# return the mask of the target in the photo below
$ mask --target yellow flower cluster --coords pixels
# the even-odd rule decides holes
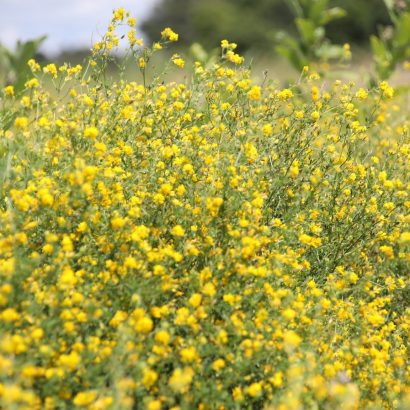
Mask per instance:
[[[107,35],[93,50],[89,72],[77,67],[47,65],[41,70],[33,59],[30,63],[34,76],[18,96],[9,85],[1,95],[0,172],[0,409],[137,409],[160,410],[267,408],[280,410],[310,408],[339,409],[407,408],[410,397],[410,376],[408,342],[410,327],[409,289],[410,243],[410,120],[405,96],[394,96],[394,89],[385,82],[375,89],[357,89],[354,84],[337,81],[323,88],[318,75],[304,70],[299,85],[282,89],[256,82],[248,69],[237,67],[243,58],[234,53],[235,45],[223,40],[221,60],[210,67],[194,64],[192,85],[155,79],[147,85],[143,70],[149,70],[149,50],[135,57],[144,61],[140,82],[120,80],[106,88],[100,75],[107,51],[116,44],[115,26],[128,18],[128,25],[136,24],[126,11],[116,10]],[[56,90],[50,90],[50,80],[42,81],[43,72],[58,78]],[[179,37],[170,29],[162,31],[163,44]],[[182,68],[184,59],[174,55],[172,62]]]

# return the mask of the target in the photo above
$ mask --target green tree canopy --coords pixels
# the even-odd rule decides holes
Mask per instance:
[[[153,40],[157,39],[160,31],[166,26],[170,26],[180,34],[181,43],[187,45],[196,42],[200,42],[206,47],[216,47],[223,38],[237,42],[242,49],[255,47],[263,49],[272,46],[274,34],[279,30],[293,26],[293,17],[288,6],[288,0],[163,0],[154,10],[149,19],[143,23],[143,30]],[[328,28],[328,35],[334,42],[341,43],[345,42],[362,43],[368,40],[369,36],[377,31],[377,25],[389,24],[389,16],[382,0],[331,0],[331,5],[343,7],[348,13],[347,17],[332,23]]]

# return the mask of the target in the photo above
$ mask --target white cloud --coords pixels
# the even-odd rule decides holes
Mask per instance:
[[[159,0],[71,0],[67,1],[55,0],[0,0],[1,5],[0,20],[0,41],[8,46],[13,47],[17,39],[26,40],[47,34],[48,38],[44,44],[43,50],[50,53],[56,52],[63,48],[73,48],[90,47],[93,38],[97,38],[104,30],[109,21],[113,8],[123,7],[131,12],[140,21],[146,17]]]
[[[15,44],[16,42],[19,38],[19,31],[15,29],[12,28],[14,27],[1,27],[0,30],[0,37],[2,41],[2,43],[9,45],[11,44]]]

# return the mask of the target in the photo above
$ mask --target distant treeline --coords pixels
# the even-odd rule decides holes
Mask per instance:
[[[271,47],[274,41],[275,35],[278,31],[292,27],[293,23],[293,16],[289,6],[292,0],[164,0],[156,6],[149,19],[143,23],[143,31],[153,40],[158,39],[158,34],[164,27],[169,26],[175,29],[180,35],[180,42],[187,45],[197,41],[208,48],[216,47],[222,39],[226,38],[239,44],[241,49]],[[345,9],[347,13],[346,17],[331,23],[327,29],[327,35],[333,41],[339,43],[349,42],[363,46],[367,43],[370,35],[376,33],[379,26],[386,26],[390,23],[389,15],[383,0],[330,0],[329,5]],[[399,8],[404,0],[393,0]],[[307,2],[321,1],[323,0],[303,0]]]

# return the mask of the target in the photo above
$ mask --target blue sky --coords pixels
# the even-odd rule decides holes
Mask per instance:
[[[99,37],[99,33],[103,33],[109,21],[113,8],[122,7],[128,10],[140,21],[147,17],[153,6],[161,0],[38,0],[0,0],[0,42],[12,48],[18,39],[25,40],[47,34],[48,38],[41,49],[46,52],[53,54],[62,49],[73,48],[90,47],[92,41]]]

